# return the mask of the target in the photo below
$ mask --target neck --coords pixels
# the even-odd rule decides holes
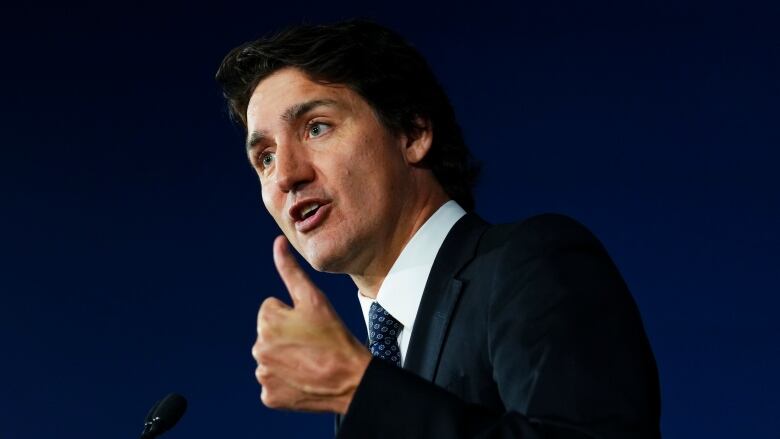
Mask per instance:
[[[398,226],[388,240],[390,250],[376,257],[374,261],[360,274],[349,274],[362,295],[375,299],[384,280],[406,245],[427,220],[444,204],[449,200],[446,194],[442,191],[434,193],[422,200],[421,207],[412,210],[410,214],[402,216],[398,222]]]

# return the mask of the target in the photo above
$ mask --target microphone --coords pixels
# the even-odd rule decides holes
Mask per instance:
[[[157,437],[170,429],[180,420],[187,408],[187,400],[182,396],[175,393],[170,393],[161,400],[157,401],[152,407],[146,417],[143,430],[140,439],[152,439]]]

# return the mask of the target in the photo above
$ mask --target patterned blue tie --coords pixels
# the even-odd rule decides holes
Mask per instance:
[[[401,356],[399,351],[397,338],[399,333],[403,329],[403,325],[399,322],[391,315],[377,302],[373,302],[369,311],[369,348],[373,356],[390,362],[400,367],[401,365]]]

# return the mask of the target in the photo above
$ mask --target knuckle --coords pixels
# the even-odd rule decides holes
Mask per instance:
[[[285,306],[282,302],[275,298],[271,297],[263,302],[258,313],[258,330],[269,327],[277,320]]]
[[[264,364],[269,363],[272,358],[272,354],[271,353],[268,349],[261,348],[257,350],[257,356],[255,357],[258,362],[259,363]]]
[[[262,384],[264,378],[263,373],[260,367],[257,367],[255,370],[255,376],[257,381],[261,384]]]
[[[261,400],[264,405],[270,408],[280,408],[280,402],[270,390],[266,387],[264,387],[261,393]]]
[[[267,385],[271,382],[271,373],[266,370],[262,370],[257,371],[258,380],[262,383],[262,384]]]
[[[269,299],[265,299],[262,303],[259,309],[258,315],[259,319],[264,319],[262,318],[267,317],[267,315],[270,311]]]
[[[270,313],[271,313],[273,308],[272,299],[274,298],[266,298],[262,303],[259,309],[258,315],[259,319],[267,318],[269,314]]]
[[[260,308],[261,312],[264,310],[267,312],[278,308],[283,304],[278,298],[274,297],[267,297],[262,303]]]
[[[259,363],[255,370],[255,376],[257,380],[260,384],[265,385],[269,384],[272,380],[273,374],[272,370],[263,364]]]

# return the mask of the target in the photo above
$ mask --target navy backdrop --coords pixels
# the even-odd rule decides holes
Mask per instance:
[[[495,223],[546,211],[564,212],[584,222],[602,239],[624,275],[640,307],[661,373],[664,437],[779,437],[780,354],[777,285],[780,207],[778,185],[780,39],[778,6],[751,4],[615,2],[547,2],[543,5],[444,4],[437,7],[417,2],[387,4],[247,3],[231,5],[133,4],[5,7],[1,15],[2,95],[0,189],[0,438],[136,438],[149,405],[169,391],[179,391],[190,399],[190,410],[168,438],[292,438],[330,437],[331,416],[275,412],[261,406],[250,349],[254,340],[256,308],[269,295],[287,297],[271,262],[271,243],[278,230],[262,208],[257,181],[244,157],[241,130],[230,124],[213,75],[223,55],[233,46],[291,23],[329,21],[358,16],[372,18],[399,31],[426,55],[451,97],[471,148],[483,164],[484,175],[477,189],[478,213]],[[346,276],[314,275],[352,330],[365,337],[354,288]]]

